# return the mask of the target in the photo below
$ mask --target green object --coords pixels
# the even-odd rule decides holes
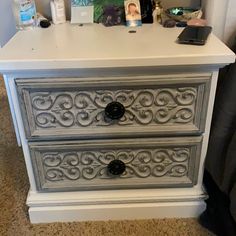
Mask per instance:
[[[103,13],[103,7],[106,6],[110,5],[111,7],[111,5],[116,6],[122,6],[123,8],[124,4],[124,0],[95,0],[93,1],[94,7],[94,21],[97,22],[98,22],[98,21],[100,17]]]
[[[175,8],[171,8],[167,9],[167,12],[168,14],[177,16],[182,15],[187,13],[191,13],[197,11],[198,9],[187,8],[181,7],[173,7]]]
[[[93,0],[72,0],[71,3],[72,6],[92,6],[93,4]]]
[[[202,16],[202,11],[201,9],[197,9],[184,7],[174,7],[166,10],[166,13],[168,17],[177,21],[185,21],[185,22],[192,19],[200,19]]]

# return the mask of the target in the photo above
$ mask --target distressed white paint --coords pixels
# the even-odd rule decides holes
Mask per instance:
[[[13,108],[13,112],[12,116],[16,118],[16,134],[20,136],[21,144],[23,151],[28,175],[31,188],[34,191],[36,191],[36,187],[31,160],[29,150],[28,144],[28,140],[26,138],[22,115],[20,109],[20,107],[17,93],[14,78],[13,76],[4,76],[6,84],[9,89],[8,97],[10,95],[12,103],[11,108],[12,110]]]
[[[209,136],[211,120],[216,88],[218,72],[216,70],[213,74],[212,79],[208,109],[205,134],[203,136],[203,141],[198,181],[197,185],[192,188],[180,188],[144,189],[118,190],[91,191],[56,193],[39,193],[32,191],[29,192],[27,203],[30,207],[29,213],[31,222],[34,223],[63,221],[61,222],[72,221],[99,220],[139,219],[162,218],[178,217],[176,218],[197,217],[205,210],[205,204],[203,201],[206,196],[202,188],[203,169],[204,161],[206,154]]]
[[[5,81],[9,90],[7,95],[11,97],[11,109],[17,125],[22,143],[31,189],[26,203],[30,206],[29,212],[31,221],[34,223],[59,221],[123,219],[133,219],[173,217],[196,217],[204,210],[205,206],[203,200],[206,195],[202,189],[203,165],[206,153],[217,79],[217,68],[235,60],[235,55],[212,34],[205,46],[178,45],[175,41],[181,29],[166,29],[153,25],[145,26],[139,29],[137,34],[128,34],[126,27],[119,27],[107,28],[95,25],[81,28],[66,24],[56,27],[51,27],[46,30],[39,29],[32,31],[19,32],[14,39],[1,50],[0,57],[0,71],[5,73]],[[147,67],[152,66],[157,68],[164,68],[162,73],[171,74],[178,68],[178,73],[199,73],[203,72],[213,73],[205,134],[204,135],[203,145],[198,183],[195,187],[189,188],[138,189],[66,192],[62,193],[42,193],[36,192],[35,182],[29,150],[24,127],[14,79],[20,77],[25,76],[34,78],[49,74],[53,76],[58,76],[62,70],[64,75],[69,77],[73,70],[77,68],[73,73],[79,75],[82,69],[88,73],[92,73],[89,68],[103,68],[101,75],[112,68],[109,73],[126,73],[120,67],[130,67],[133,72],[151,73]]]

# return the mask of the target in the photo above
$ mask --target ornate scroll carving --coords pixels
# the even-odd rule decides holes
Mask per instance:
[[[62,92],[58,91],[46,92],[30,92],[33,114],[36,125],[41,128],[59,128],[63,127],[67,128],[95,126],[108,126],[147,125],[151,124],[155,125],[172,124],[185,124],[192,123],[195,115],[195,109],[198,90],[197,86],[195,87],[188,87],[170,88],[166,87],[155,89],[133,90],[119,90],[75,91]],[[108,103],[113,101],[117,101],[123,104],[126,110],[125,115],[118,121],[112,121],[105,117],[104,110]]]
[[[118,159],[125,163],[126,167],[126,171],[122,175],[118,177],[122,179],[131,178],[165,177],[166,176],[178,178],[178,177],[187,176],[189,163],[190,159],[191,147],[182,147],[178,148],[161,148],[155,149],[123,150],[115,151],[111,150],[97,151],[76,151],[46,152],[42,153],[42,163],[44,175],[47,181],[52,182],[56,181],[75,180],[84,179],[82,180],[105,179],[114,178],[108,173],[107,168],[108,164],[113,160]]]

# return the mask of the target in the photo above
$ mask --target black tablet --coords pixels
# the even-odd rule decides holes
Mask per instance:
[[[178,37],[178,42],[182,44],[188,44],[199,45],[203,45],[205,44],[208,37],[212,30],[212,27],[208,26],[187,26],[181,33]]]

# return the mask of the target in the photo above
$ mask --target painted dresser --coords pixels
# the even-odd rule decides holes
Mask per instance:
[[[122,219],[142,219],[162,217],[196,217],[204,210],[206,194],[202,185],[203,168],[207,147],[218,73],[219,68],[235,61],[235,55],[221,42],[214,35],[210,35],[208,42],[205,46],[178,45],[175,40],[182,29],[166,29],[156,25],[145,25],[137,29],[135,33],[129,33],[129,29],[125,27],[106,28],[100,25],[92,25],[80,27],[64,24],[48,28],[19,32],[0,52],[0,70],[4,77],[17,139],[23,150],[30,183],[30,189],[27,200],[31,222],[36,223],[42,222]]]

